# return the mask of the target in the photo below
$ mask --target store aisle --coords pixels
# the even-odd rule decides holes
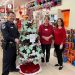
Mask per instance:
[[[51,49],[51,56],[50,63],[48,64],[41,64],[42,70],[39,74],[36,75],[48,75],[46,74],[51,75],[75,75],[75,67],[69,64],[65,63],[64,62],[64,66],[63,70],[59,71],[57,66],[56,68],[54,65],[56,62],[56,57],[53,56],[53,49]],[[1,75],[2,67],[2,50],[0,46],[0,75]],[[17,73],[13,72],[15,73],[11,73],[8,75],[19,75],[21,74]]]

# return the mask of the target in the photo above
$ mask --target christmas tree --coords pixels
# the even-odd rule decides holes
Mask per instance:
[[[32,22],[28,22],[27,20],[23,22],[22,28],[20,34],[20,39],[19,37],[20,41],[19,47],[18,51],[19,49],[18,54],[18,60],[21,65],[20,66],[21,73],[29,74],[34,73],[39,71],[40,67],[39,62],[39,58],[40,60],[42,56],[43,58],[43,53],[41,52],[41,48],[39,44],[38,43],[38,38],[37,29],[36,24],[35,26]]]

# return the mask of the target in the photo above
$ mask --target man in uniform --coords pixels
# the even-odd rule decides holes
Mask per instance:
[[[3,50],[3,66],[2,75],[9,75],[9,71],[13,71],[14,72],[15,71],[16,72],[20,70],[16,69],[16,55],[17,49],[16,48],[16,44],[19,44],[19,38],[18,40],[19,36],[19,33],[14,23],[12,22],[14,21],[16,16],[14,12],[10,12],[6,15],[8,16],[7,21],[8,22],[5,22],[2,26],[2,32],[4,41],[3,46],[4,47]]]

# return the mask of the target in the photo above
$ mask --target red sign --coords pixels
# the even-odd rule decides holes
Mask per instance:
[[[5,8],[0,8],[0,13],[5,13]],[[6,8],[6,12],[8,12],[8,8]]]
[[[0,8],[0,12],[3,13],[5,12],[5,9],[4,8]]]

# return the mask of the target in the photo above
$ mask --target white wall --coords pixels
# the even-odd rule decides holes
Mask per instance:
[[[74,28],[75,30],[75,0],[62,0],[62,5],[60,6],[52,7],[51,9],[51,13],[57,13],[57,10],[60,9],[65,10],[66,9],[70,9],[70,15],[69,24],[69,28]]]

